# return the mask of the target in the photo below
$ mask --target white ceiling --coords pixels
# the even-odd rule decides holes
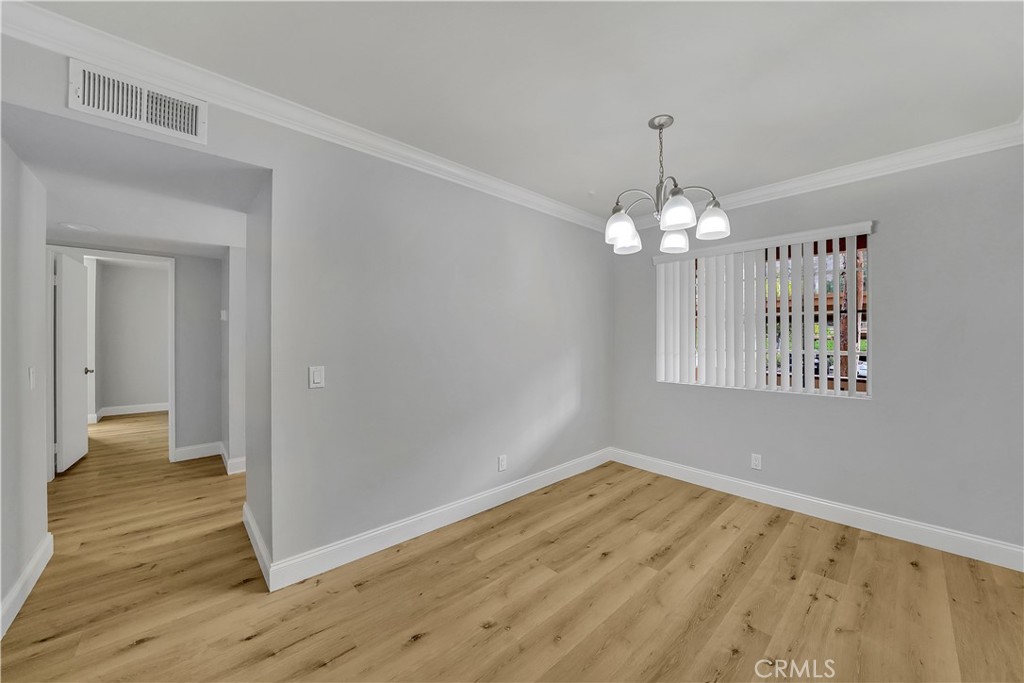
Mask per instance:
[[[666,170],[688,184],[700,183],[727,194],[998,126],[1019,119],[1024,103],[1023,3],[484,3],[74,2],[38,4],[71,18],[597,214],[605,214],[620,189],[653,185],[657,176],[656,135],[645,126],[650,115],[673,113],[677,124],[666,133]]]

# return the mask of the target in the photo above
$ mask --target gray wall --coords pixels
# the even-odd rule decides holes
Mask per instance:
[[[230,247],[224,259],[222,295],[222,305],[228,314],[228,321],[222,325],[222,371],[223,441],[230,457],[229,468],[244,467],[246,456],[246,353],[247,323],[246,267],[247,253],[245,248]],[[255,233],[260,231],[258,215],[264,216],[261,230],[269,236],[270,206],[262,207],[258,200],[265,195],[269,199],[270,192],[268,180],[261,194],[253,200],[257,202],[253,215],[247,217],[247,222],[253,222],[248,231]],[[258,381],[254,386],[259,389],[257,401],[265,410],[269,404],[269,385]],[[269,376],[269,346],[260,361],[265,368],[264,374]],[[261,335],[253,335],[269,340],[269,317],[267,326]],[[259,305],[269,313],[269,300],[266,296]]]
[[[609,443],[608,405],[610,256],[598,234],[471,190],[318,141],[274,131],[293,140],[280,146],[295,151],[274,165],[274,228],[272,232],[272,406],[274,558],[286,557],[474,494],[600,449]],[[326,365],[326,389],[307,390],[306,365]],[[508,454],[508,472],[497,472],[497,456]]]
[[[247,217],[247,245],[245,251],[245,268],[247,273],[245,319],[246,327],[245,394],[246,427],[245,432],[246,490],[247,501],[259,530],[271,553],[274,547],[273,520],[271,441],[272,426],[271,403],[271,309],[270,264],[272,201],[272,187],[268,181],[254,200]]]
[[[611,438],[609,405],[611,256],[596,233],[422,173],[211,105],[207,152],[272,169],[272,191],[254,206],[246,236],[247,306],[246,466],[254,515],[277,560],[453,501],[603,448]],[[12,39],[3,41],[4,101],[117,129],[123,128],[66,109],[66,59]],[[327,389],[307,390],[307,365],[327,367]],[[497,455],[509,454],[508,471],[497,472]],[[266,486],[271,473],[270,496],[253,495],[255,486]],[[260,209],[270,212],[273,230]]]
[[[219,442],[222,437],[221,339],[222,335],[220,316],[222,287],[222,262],[218,259],[178,256],[175,260],[175,379],[176,447]]]
[[[219,325],[220,345],[219,351],[220,357],[220,374],[219,378],[220,392],[220,404],[219,408],[220,422],[220,439],[225,448],[230,451],[230,433],[229,416],[230,412],[229,397],[229,334],[228,321],[221,321]],[[226,255],[219,263],[221,288],[219,295],[219,306],[221,310],[227,311],[229,307],[229,291],[228,287],[230,282],[229,259]]]
[[[47,533],[46,484],[47,443],[46,386],[48,379],[45,277],[46,269],[45,234],[46,200],[43,185],[21,162],[7,144],[3,141],[1,166],[2,202],[0,264],[0,374],[2,378],[0,445],[0,476],[2,491],[2,560],[0,564],[0,592],[6,605],[11,590]],[[34,388],[29,388],[29,367],[35,368],[36,379]]]
[[[166,269],[100,261],[97,268],[96,291],[95,351],[96,355],[96,401],[98,409],[145,404],[167,403],[168,399],[168,277]]]
[[[614,445],[625,449],[739,478],[1017,544],[1024,540],[1022,415],[1024,388],[1021,254],[1024,249],[1021,147],[1000,151],[731,211],[733,237],[750,238],[875,219],[878,228],[869,245],[872,399],[856,400],[655,383],[655,271],[650,259],[658,250],[658,231],[644,232],[644,253],[615,259]],[[764,455],[762,472],[749,469],[751,451]]]

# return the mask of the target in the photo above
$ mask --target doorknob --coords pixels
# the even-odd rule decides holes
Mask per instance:
[[[94,369],[90,369],[87,367],[84,368],[84,373],[87,375],[95,372],[95,370]]]

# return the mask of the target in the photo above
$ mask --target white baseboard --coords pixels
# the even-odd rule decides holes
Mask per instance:
[[[177,462],[211,456],[218,456],[222,455],[224,448],[223,443],[219,442],[213,442],[188,446],[176,447],[169,457],[172,462]]]
[[[2,597],[2,610],[2,622],[0,622],[0,638],[5,634],[20,610],[53,554],[53,535],[48,532],[39,544],[28,563],[8,593]]]
[[[634,467],[661,475],[838,523],[1006,567],[1024,572],[1024,547],[993,539],[814,497],[787,490],[760,484],[616,448],[608,448],[610,459]]]
[[[386,548],[461,520],[607,462],[614,461],[661,475],[838,523],[1021,571],[1024,571],[1024,547],[997,540],[831,501],[610,447],[504,485],[291,557],[273,561],[247,505],[243,505],[243,519],[269,590],[273,591],[322,573]]]
[[[297,555],[272,562],[264,573],[269,589],[273,591],[327,571],[378,551],[464,519],[600,465],[610,459],[606,448],[571,461],[436,508]],[[262,540],[253,531],[255,524],[246,523],[258,557],[261,552],[257,546]]]
[[[247,501],[242,506],[242,520],[253,548],[263,576],[267,585],[270,590],[275,590],[271,586],[270,574],[271,560],[271,556],[254,517],[252,514]]]
[[[87,424],[96,424],[99,420],[98,413],[89,413],[87,417]]]
[[[113,416],[156,412],[165,412],[169,410],[169,405],[166,401],[162,403],[158,403],[127,405],[105,407],[98,409],[95,415],[97,421],[102,420],[104,417]]]
[[[228,447],[222,441],[220,454],[227,474],[231,475],[245,472],[245,461],[244,457],[231,458]]]
[[[225,468],[227,474],[231,475],[245,472],[245,458],[229,458],[222,455]]]

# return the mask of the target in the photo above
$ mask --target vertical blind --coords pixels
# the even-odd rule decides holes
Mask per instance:
[[[873,225],[868,222],[673,256],[656,258],[657,296],[657,381],[666,382],[841,396],[866,397],[870,395],[868,301],[868,237]]]

